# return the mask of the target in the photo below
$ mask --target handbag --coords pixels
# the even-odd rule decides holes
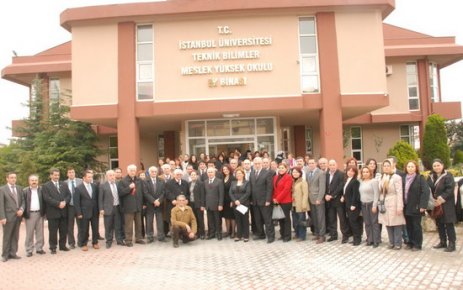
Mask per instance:
[[[285,214],[284,214],[283,210],[280,205],[275,205],[273,208],[272,214],[272,218],[273,220],[277,220],[284,219],[285,218]]]
[[[435,206],[431,213],[431,215],[434,219],[442,217],[444,213],[443,210],[442,205],[437,205],[439,206]]]
[[[384,200],[379,200],[378,205],[378,209],[381,214],[382,214],[386,213],[385,200],[383,199]]]

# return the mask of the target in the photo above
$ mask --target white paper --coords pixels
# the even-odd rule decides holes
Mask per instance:
[[[240,205],[236,207],[236,210],[240,212],[240,213],[244,215],[248,211],[248,207],[245,206],[241,204]]]

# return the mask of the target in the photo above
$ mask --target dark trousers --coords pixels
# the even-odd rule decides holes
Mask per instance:
[[[141,230],[142,238],[144,238],[146,234],[145,229],[146,223],[147,225],[146,209],[142,209],[141,214]]]
[[[349,224],[353,237],[354,243],[360,243],[363,232],[363,220],[360,214],[361,209],[357,209],[354,211],[348,211],[348,220]]]
[[[222,232],[222,225],[220,212],[217,210],[212,210],[208,209],[207,211],[208,227],[208,237],[212,237],[217,234],[221,234]]]
[[[327,206],[327,218],[328,222],[327,226],[327,230],[330,236],[331,237],[336,238],[338,237],[338,233],[337,229],[338,225],[338,219],[339,217],[340,229],[344,239],[352,235],[347,219],[345,208],[345,204],[338,201],[326,202]]]
[[[365,226],[365,230],[367,237],[367,243],[379,244],[381,241],[381,235],[380,224],[378,224],[378,212],[374,213],[372,212],[372,208],[373,202],[369,202],[371,203],[362,203],[362,214]]]
[[[318,204],[320,205],[310,203],[311,213],[312,222],[314,226],[314,234],[315,236],[324,238],[326,233],[326,226],[325,205],[324,203]]]
[[[292,203],[288,203],[284,204],[280,204],[285,216],[285,218],[283,219],[278,220],[280,228],[280,234],[281,238],[285,241],[287,241],[291,240],[291,218],[290,213],[292,205]]]
[[[183,243],[186,243],[190,241],[192,241],[196,238],[190,238],[187,230],[177,225],[174,225],[172,228],[172,234],[173,242],[174,244],[178,244],[179,239],[182,239]]]
[[[166,208],[164,220],[164,232],[166,237],[167,235],[171,229],[171,220],[170,222],[171,216],[171,212],[174,207],[175,207],[172,203],[172,201],[166,200]]]
[[[440,218],[436,219],[436,224],[438,229],[440,241],[446,243],[448,238],[448,242],[455,243],[456,241],[456,236],[454,223],[444,223],[443,218]]]
[[[76,212],[74,206],[69,205],[68,208],[68,224],[67,235],[68,243],[71,247],[76,245],[75,232],[74,227],[75,229],[75,224],[77,224],[78,234],[81,232],[80,227],[80,222],[81,220],[76,218]],[[80,239],[78,235],[77,240],[78,242]]]
[[[162,214],[162,211],[159,209],[153,210],[155,209],[147,208],[145,212],[146,220],[146,235],[148,239],[153,239],[154,237],[154,218],[156,219],[156,223],[157,237],[158,240],[163,240],[165,239],[164,226]]]
[[[421,249],[422,248],[423,236],[421,221],[422,217],[420,216],[410,216],[406,215],[405,217],[406,221],[406,227],[408,235],[408,239],[409,245],[410,245],[415,248]]]
[[[50,250],[56,250],[58,242],[58,232],[59,234],[59,248],[61,249],[65,248],[66,244],[67,237],[68,219],[67,217],[60,217],[62,218],[48,219],[49,237],[49,244]]]
[[[250,214],[251,220],[251,230],[253,234],[256,234],[257,230],[256,223],[255,215],[254,206],[249,206],[248,217]],[[249,222],[248,223],[249,225]]]
[[[98,243],[99,232],[98,231],[98,226],[99,216],[97,215],[90,218],[83,218],[82,217],[80,226],[81,232],[79,235],[80,241],[79,239],[79,244],[82,246],[86,246],[88,242],[89,238],[89,228],[91,224],[92,232],[92,245],[94,245]]]
[[[141,212],[136,212],[132,213],[124,213],[124,217],[125,237],[125,241],[128,243],[132,243],[133,239],[134,229],[134,224],[135,226],[135,240],[137,241],[142,239],[141,226]]]
[[[19,233],[21,221],[22,218],[16,217],[13,221],[9,221],[5,224],[3,226],[3,234],[2,253],[2,257],[4,258],[8,258],[8,256],[14,256],[17,254],[18,248]]]
[[[275,237],[275,232],[273,223],[272,218],[272,213],[273,207],[269,205],[270,206],[262,206],[258,205],[256,206],[252,206],[254,207],[254,211],[256,224],[256,236],[263,238],[267,237],[267,239],[274,239]],[[264,231],[264,224],[265,226],[265,234]]]
[[[205,234],[204,212],[204,211],[201,210],[200,207],[196,207],[195,203],[194,202],[190,202],[190,205],[193,210],[197,223],[197,235],[200,236],[204,236]]]
[[[296,239],[297,238],[301,240],[306,240],[307,232],[307,228],[306,223],[308,222],[306,218],[306,212],[296,212],[296,208],[294,206],[292,209],[292,214],[293,228],[295,228]]]
[[[237,228],[236,237],[240,239],[242,238],[247,239],[249,239],[249,210],[243,215],[242,213],[236,210],[236,207],[234,210],[235,220]]]
[[[120,242],[123,241],[123,238],[122,215],[120,208],[120,206],[114,206],[113,209],[112,214],[104,216],[105,238],[107,243],[113,241],[114,235],[116,239],[116,241]]]

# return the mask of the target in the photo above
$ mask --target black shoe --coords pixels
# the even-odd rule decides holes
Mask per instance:
[[[205,238],[205,235],[201,235],[198,237],[202,240],[206,239]]]
[[[98,240],[104,240],[104,238],[100,236],[99,235]]]
[[[33,254],[30,252],[26,254],[26,257],[32,257]]]
[[[143,240],[136,240],[136,242],[134,243],[141,244],[145,244],[147,243]]]
[[[291,240],[291,238],[285,238],[284,237],[283,242],[290,242]]]
[[[445,252],[454,252],[456,250],[455,243],[453,242],[449,242],[449,243],[448,247],[443,251]]]
[[[124,246],[126,245],[124,241],[117,241],[117,245]]]
[[[339,238],[331,236],[327,241],[330,242],[337,240]]]
[[[58,250],[63,251],[70,251],[70,249],[66,247],[62,247],[64,248],[61,248]]]
[[[440,241],[437,245],[433,246],[434,249],[438,249],[447,248],[447,243]]]
[[[267,241],[268,245],[269,244],[274,242],[276,240],[273,238],[269,239]]]
[[[125,246],[129,247],[133,247],[133,243],[129,242],[125,244],[127,245]]]
[[[153,243],[154,242],[154,238],[148,238],[147,243]]]
[[[111,242],[107,242],[106,245],[106,249],[107,249],[111,248],[112,244]]]
[[[341,243],[343,244],[348,243],[349,239],[349,236],[343,236]]]
[[[222,240],[222,234],[217,234],[217,240],[220,240],[218,241]]]
[[[214,236],[212,235],[208,235],[206,239],[206,240],[210,240],[214,238]]]
[[[16,255],[9,255],[9,257],[7,258],[12,259],[20,259],[22,258]]]
[[[38,250],[40,251],[36,251],[36,253],[42,255],[46,253],[44,250]]]
[[[253,240],[263,240],[267,238],[264,236],[254,236]]]
[[[360,242],[356,241],[354,241],[353,244],[353,246],[359,246],[360,244]]]
[[[373,248],[378,248],[379,247],[379,243],[373,243]]]
[[[4,257],[2,257],[2,262],[7,262],[8,260],[8,258]]]
[[[56,252],[57,254],[56,249],[52,249],[51,252],[51,254],[56,254]]]

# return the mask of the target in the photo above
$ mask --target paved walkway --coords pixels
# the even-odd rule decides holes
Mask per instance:
[[[453,253],[445,253],[441,250],[432,249],[432,245],[438,241],[437,233],[426,233],[424,239],[424,250],[419,252],[388,250],[384,242],[377,250],[363,245],[356,247],[338,241],[316,245],[313,241],[284,243],[277,241],[269,245],[265,241],[235,242],[227,238],[223,240],[198,241],[188,244],[180,244],[180,248],[174,249],[170,241],[166,243],[157,242],[147,245],[136,245],[132,248],[114,246],[108,251],[101,242],[102,249],[96,250],[90,248],[87,253],[77,249],[67,252],[59,252],[52,256],[46,248],[47,255],[26,258],[24,249],[25,225],[22,223],[19,255],[23,258],[0,264],[0,289],[182,289],[389,289],[463,289],[463,226],[457,227],[457,251]],[[382,239],[386,240],[385,231]]]

